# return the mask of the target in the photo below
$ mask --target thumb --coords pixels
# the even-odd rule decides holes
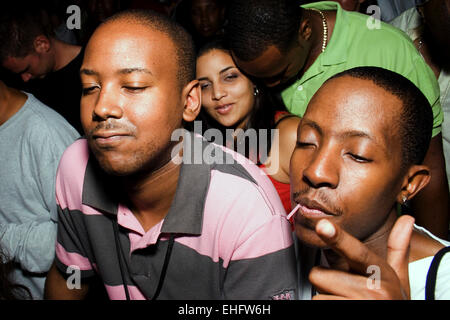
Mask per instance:
[[[405,215],[398,218],[389,236],[387,250],[387,261],[396,273],[404,290],[405,295],[409,298],[410,294],[409,278],[408,271],[410,242],[414,224],[414,218],[407,215]]]

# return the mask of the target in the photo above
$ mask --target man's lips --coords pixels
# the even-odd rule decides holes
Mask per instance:
[[[113,131],[110,130],[106,131],[96,131],[92,133],[92,136],[95,138],[108,138],[116,136],[129,136],[130,134],[130,133],[123,131],[119,131],[115,130]]]
[[[295,202],[298,203],[298,213],[302,216],[306,218],[323,218],[337,215],[320,203],[314,200],[311,200],[307,198],[299,198],[301,199],[296,199]]]
[[[121,141],[125,138],[127,138],[131,136],[128,132],[118,131],[97,131],[99,132],[95,132],[91,135],[96,144],[102,147],[109,147],[113,146]]]

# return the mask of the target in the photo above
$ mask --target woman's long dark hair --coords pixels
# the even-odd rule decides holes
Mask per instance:
[[[257,87],[257,93],[255,97],[255,103],[248,120],[243,130],[254,129],[257,133],[261,129],[266,129],[268,133],[267,136],[267,152],[270,150],[272,138],[270,130],[275,128],[275,114],[277,110],[284,110],[284,107],[280,108],[276,108],[277,105],[276,100],[272,94],[266,89],[262,85],[258,85],[256,81],[250,79]],[[212,128],[220,130],[225,138],[226,136],[225,130],[230,128],[225,127],[214,119],[202,108],[196,121],[202,121],[202,134],[207,130]],[[216,38],[216,39],[204,45],[199,51],[197,55],[197,58],[213,50],[220,50],[229,53],[229,50],[227,45],[223,38]],[[245,157],[250,158],[250,148],[248,144],[245,148],[246,152]],[[260,145],[260,136],[257,134],[258,146]],[[246,145],[248,141],[246,138]],[[257,157],[259,162],[259,157]]]
[[[6,256],[0,250],[0,300],[18,300],[29,299],[32,297],[30,292],[28,288],[22,285],[14,283],[10,280],[9,276],[13,270],[14,262],[11,261],[7,262]]]

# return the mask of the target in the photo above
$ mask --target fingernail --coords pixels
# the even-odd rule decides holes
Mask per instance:
[[[335,228],[328,220],[324,219],[324,220],[319,221],[318,225],[318,229],[319,229],[321,234],[329,238],[331,238],[336,234],[336,230]]]

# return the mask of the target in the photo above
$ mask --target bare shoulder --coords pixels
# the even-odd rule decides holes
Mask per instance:
[[[434,256],[439,250],[445,247],[442,243],[432,238],[428,235],[418,230],[414,230],[411,239],[410,255],[409,260],[411,262],[425,258],[430,256]]]
[[[297,139],[297,129],[300,122],[301,118],[294,116],[286,116],[280,121],[276,127],[279,131],[279,148],[280,158],[289,160],[292,153],[295,147]],[[287,171],[287,163],[285,167]]]
[[[278,137],[275,138],[272,144],[270,155],[271,159],[279,159],[279,162],[275,161],[275,165],[277,173],[271,175],[274,179],[283,183],[289,183],[289,169],[290,159],[296,143],[297,139],[297,128],[300,121],[300,118],[296,116],[286,116],[277,124],[276,128],[278,131]],[[275,148],[274,146],[278,146]]]
[[[291,138],[296,139],[297,131],[298,126],[301,120],[301,118],[297,116],[293,116],[289,115],[291,116],[284,116],[279,122],[276,127],[276,129],[279,129],[279,134],[281,140],[285,140],[282,138]]]

